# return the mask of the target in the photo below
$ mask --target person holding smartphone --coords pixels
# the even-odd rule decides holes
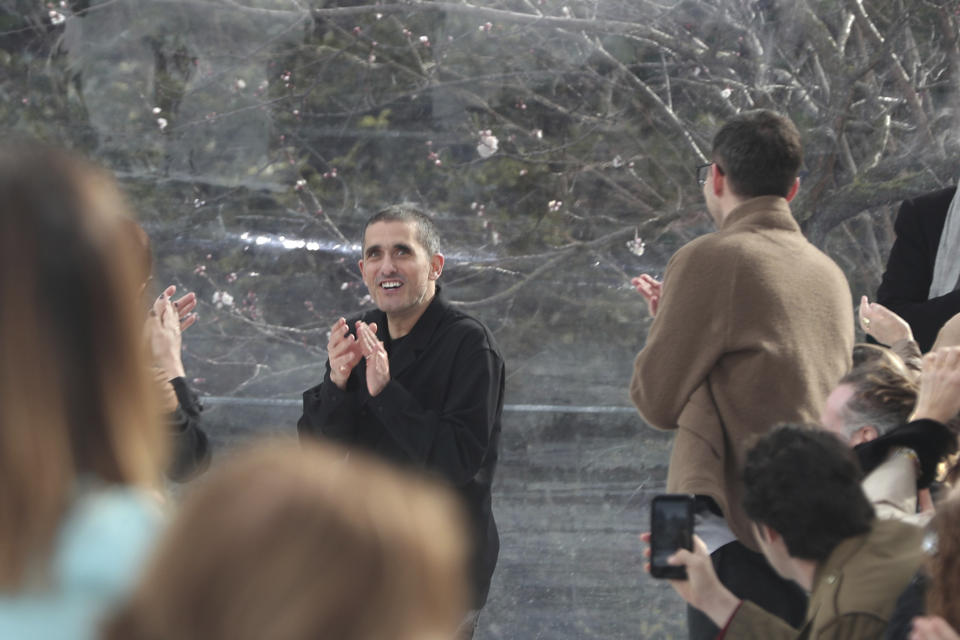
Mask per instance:
[[[852,451],[834,434],[813,426],[784,425],[761,437],[747,454],[743,473],[744,491],[743,504],[765,559],[782,578],[797,583],[810,594],[808,609],[801,624],[793,627],[749,600],[739,598],[719,581],[703,540],[695,536],[693,550],[679,549],[666,562],[686,569],[687,580],[671,580],[670,585],[692,606],[704,613],[721,631],[720,639],[731,640],[762,638],[766,640],[864,640],[882,637],[897,599],[923,561],[923,529],[900,521],[878,519],[860,485],[861,473]],[[650,534],[643,534],[643,539],[650,542]]]

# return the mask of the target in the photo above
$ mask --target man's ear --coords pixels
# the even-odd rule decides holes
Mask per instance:
[[[800,184],[800,180],[798,176],[795,180],[790,190],[786,196],[786,200],[789,202],[795,197],[798,191]]]
[[[358,260],[358,267],[360,271],[361,275],[362,278],[363,274],[363,266],[364,262],[363,259],[359,259],[361,260]]]
[[[770,544],[775,542],[781,538],[780,534],[774,529],[763,523],[756,523],[757,536],[761,538],[766,543]]]
[[[440,277],[445,260],[444,256],[440,253],[436,253],[431,257],[430,266],[429,279],[435,281]]]
[[[712,183],[715,196],[721,197],[727,187],[725,183],[725,174],[718,167],[716,163],[711,165],[711,170],[713,173]]]
[[[869,442],[878,438],[879,434],[878,430],[872,425],[867,425],[862,427],[855,432],[851,438],[850,443],[851,446],[855,446],[864,443]]]

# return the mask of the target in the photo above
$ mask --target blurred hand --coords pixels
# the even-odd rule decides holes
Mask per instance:
[[[928,418],[945,423],[960,412],[960,347],[943,347],[926,355],[923,359],[920,387],[916,407],[910,419]]]
[[[646,273],[631,279],[631,283],[647,302],[649,311],[651,316],[655,316],[658,310],[662,289],[662,283]]]
[[[341,389],[345,389],[350,375],[353,369],[363,356],[356,338],[349,332],[345,318],[341,317],[331,328],[327,348],[331,381]]]
[[[932,516],[935,512],[935,505],[929,488],[922,489],[917,492],[917,508],[919,513],[927,514]]]
[[[197,321],[197,314],[193,312],[197,305],[197,300],[194,292],[189,292],[173,302],[173,304],[177,311],[181,326],[182,332]],[[176,291],[176,285],[170,285],[164,291],[162,295],[172,299]]]
[[[903,339],[913,340],[912,330],[907,322],[897,314],[877,302],[870,303],[867,296],[862,296],[859,308],[859,319],[861,326],[865,332],[883,345],[889,346]]]
[[[668,580],[673,589],[687,602],[707,615],[718,627],[723,628],[740,603],[739,599],[721,583],[715,572],[706,546],[700,538],[694,535],[694,550],[680,549],[667,559],[669,565],[686,566],[687,580]],[[650,533],[642,533],[640,539],[649,544]],[[645,557],[650,558],[649,546],[644,553]],[[650,567],[648,562],[644,568],[649,572]]]
[[[145,323],[145,334],[149,343],[154,366],[163,371],[168,380],[177,377],[185,376],[181,355],[182,342],[180,318],[169,296],[164,294],[156,299]]]
[[[908,640],[960,640],[960,634],[953,630],[946,621],[937,616],[931,616],[927,617],[917,617],[913,619],[912,630]]]

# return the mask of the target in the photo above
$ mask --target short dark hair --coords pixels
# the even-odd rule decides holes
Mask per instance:
[[[873,426],[879,435],[883,435],[895,428],[906,423],[916,403],[918,391],[917,383],[908,373],[901,361],[878,358],[853,369],[840,379],[839,385],[851,385],[853,393],[842,410],[845,431],[849,437],[864,426]]]
[[[789,424],[777,427],[757,440],[748,452],[743,472],[744,490],[743,505],[748,516],[754,521],[772,528],[781,535],[791,556],[820,562],[825,560],[838,544],[848,538],[866,533],[875,517],[873,508],[861,488],[862,473],[851,449],[834,434],[814,426]]]
[[[799,132],[793,122],[785,116],[769,110],[754,110],[741,113],[726,123],[714,137],[712,155],[736,194],[746,198],[767,195],[788,196],[802,164],[802,146]]]
[[[364,242],[367,228],[374,223],[391,221],[410,222],[415,224],[417,228],[417,239],[430,256],[440,252],[440,238],[435,223],[429,215],[416,205],[408,203],[401,204],[391,205],[381,210],[368,219],[363,228],[361,235],[361,249]]]

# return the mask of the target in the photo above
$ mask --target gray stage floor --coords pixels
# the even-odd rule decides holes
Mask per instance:
[[[647,428],[631,409],[607,408],[600,411],[561,411],[512,407],[504,413],[501,459],[495,484],[494,509],[501,536],[501,553],[488,604],[481,617],[476,640],[523,639],[580,640],[657,639],[684,638],[685,614],[680,600],[667,585],[651,579],[643,571],[639,533],[647,528],[650,496],[663,491],[670,436]],[[277,400],[246,404],[224,404],[208,399],[204,422],[216,446],[215,459],[223,460],[233,447],[264,434],[294,437],[299,403]]]

